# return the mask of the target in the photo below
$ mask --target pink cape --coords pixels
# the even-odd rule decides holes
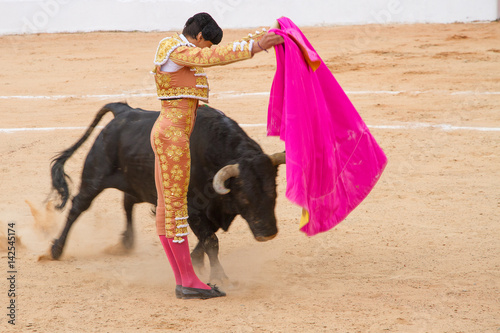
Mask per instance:
[[[364,200],[379,179],[387,162],[387,158],[369,131],[366,125],[330,71],[297,26],[289,18],[283,17],[278,20],[282,30],[273,29],[271,31],[284,37],[285,43],[275,46],[277,61],[277,68],[271,91],[267,127],[269,136],[279,136],[285,142],[286,152],[286,174],[287,182],[286,197],[309,212],[309,221],[300,229],[309,236],[329,230],[339,223]]]

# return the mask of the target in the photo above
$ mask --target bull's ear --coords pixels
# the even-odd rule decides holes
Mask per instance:
[[[230,164],[232,165],[227,165],[222,168],[218,171],[214,177],[213,182],[213,186],[215,191],[219,194],[224,195],[230,192],[230,190],[225,187],[224,184],[226,180],[232,177],[238,177],[240,172],[238,164]]]
[[[277,166],[281,164],[286,164],[286,152],[281,152],[279,153],[275,153],[271,155],[269,155],[269,157],[271,160],[274,166]]]

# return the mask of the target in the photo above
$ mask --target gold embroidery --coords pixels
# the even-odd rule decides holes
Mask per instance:
[[[163,197],[165,205],[165,236],[179,242],[183,242],[182,236],[187,235],[188,212],[187,205],[187,193],[189,185],[190,165],[189,137],[193,126],[198,100],[208,101],[209,91],[207,77],[202,67],[226,64],[251,57],[250,44],[250,38],[243,39],[238,42],[203,49],[186,45],[178,36],[162,40],[159,45],[155,57],[155,66],[153,70],[158,96],[162,100],[162,110],[154,126],[152,140],[156,154],[160,162],[160,169],[163,188]],[[161,72],[161,65],[170,60],[183,67],[175,72]],[[262,37],[263,35],[254,37],[254,42]]]
[[[162,40],[159,45],[155,57],[155,63],[160,64],[160,63],[164,63],[170,52],[177,46],[183,44],[183,42],[178,35],[173,36],[175,37],[168,37]]]
[[[205,86],[208,85],[208,81],[206,77],[197,77],[196,80],[196,84],[199,85]]]
[[[157,84],[157,94],[160,99],[177,98],[191,98],[203,100],[208,102],[208,95],[209,97],[208,88],[208,83],[205,77],[204,83],[199,84],[207,87],[185,87],[165,88]],[[199,83],[195,78],[195,85]],[[164,73],[160,75],[165,75]]]
[[[155,64],[158,66],[153,69],[158,97],[161,99],[186,98],[186,97],[208,101],[208,82],[206,76],[202,68],[191,68],[192,66],[185,67],[176,72],[161,72],[160,65],[165,63],[170,59],[172,54],[177,52],[178,47],[182,47],[193,48],[189,46],[182,46],[184,43],[177,34],[171,38],[166,38],[160,42],[155,57]]]
[[[177,34],[171,38],[167,38],[161,41],[156,54],[155,59],[156,64],[164,64],[169,58],[177,64],[186,67],[176,72],[161,72],[158,67],[153,70],[159,99],[181,98],[186,97],[208,101],[209,92],[207,77],[201,67],[206,67],[218,65],[223,65],[250,58],[252,57],[250,49],[251,41],[256,42],[262,38],[266,32],[262,32],[251,37],[246,37],[238,41],[221,46],[213,46],[209,48],[200,48],[186,45]]]
[[[173,238],[178,242],[183,242],[182,238],[188,231],[186,225],[188,224],[187,215],[187,194],[189,182],[190,167],[189,137],[191,132],[198,101],[194,99],[181,99],[172,101],[168,100],[162,101],[162,110],[154,127],[153,134],[153,142],[155,151],[159,158],[160,162],[160,167],[164,190],[163,194],[165,205],[165,235],[169,238]]]
[[[251,43],[245,43],[242,51],[240,46],[233,50],[234,47],[233,42],[224,46],[213,46],[209,48],[202,48],[183,46],[179,46],[171,53],[170,58],[179,65],[193,67],[207,67],[217,65],[223,65],[240,60],[251,58],[251,53],[249,47]]]
[[[254,41],[254,43],[256,43],[261,40],[263,36],[267,33],[267,31],[263,29],[262,31],[258,32],[255,33],[257,34],[250,34],[246,37],[241,39],[241,41],[245,41],[249,42],[252,38]]]

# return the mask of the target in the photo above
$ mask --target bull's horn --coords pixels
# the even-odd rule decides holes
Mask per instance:
[[[237,164],[233,164],[231,165],[227,165],[222,168],[218,171],[214,177],[213,182],[213,186],[215,190],[217,193],[222,195],[226,194],[230,192],[231,191],[224,186],[224,182],[228,179],[232,177],[236,177],[240,174],[239,165]]]
[[[277,166],[281,164],[286,164],[286,154],[285,152],[281,152],[279,153],[275,153],[269,156],[274,166]]]

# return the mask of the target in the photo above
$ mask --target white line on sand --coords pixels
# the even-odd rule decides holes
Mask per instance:
[[[485,127],[463,126],[455,126],[448,124],[411,123],[403,123],[405,124],[391,125],[368,125],[368,127],[374,129],[397,130],[404,130],[411,129],[409,130],[427,129],[432,128],[445,131],[467,130],[471,131],[494,132],[500,132],[500,127]],[[18,132],[41,131],[73,130],[83,131],[87,129],[87,127],[46,127],[42,128],[0,128],[0,133],[14,133]],[[241,127],[265,127],[268,125],[261,123],[259,124],[240,124]],[[98,129],[101,129],[105,126],[97,126]]]
[[[80,95],[10,95],[0,96],[0,99],[20,99],[24,100],[37,99],[58,100],[63,99],[111,99],[133,97],[152,97],[156,96],[156,93],[131,93],[112,94]],[[458,95],[500,95],[500,92],[496,91],[463,91],[447,92],[430,90],[426,91],[386,91],[382,90],[380,91],[346,91],[346,94],[351,95],[365,95],[376,94],[397,95],[405,93],[414,95],[425,94],[437,94],[457,96]],[[223,97],[226,98],[234,98],[246,96],[269,96],[270,92],[243,92],[227,91],[225,92],[214,93],[212,97],[217,98]]]

